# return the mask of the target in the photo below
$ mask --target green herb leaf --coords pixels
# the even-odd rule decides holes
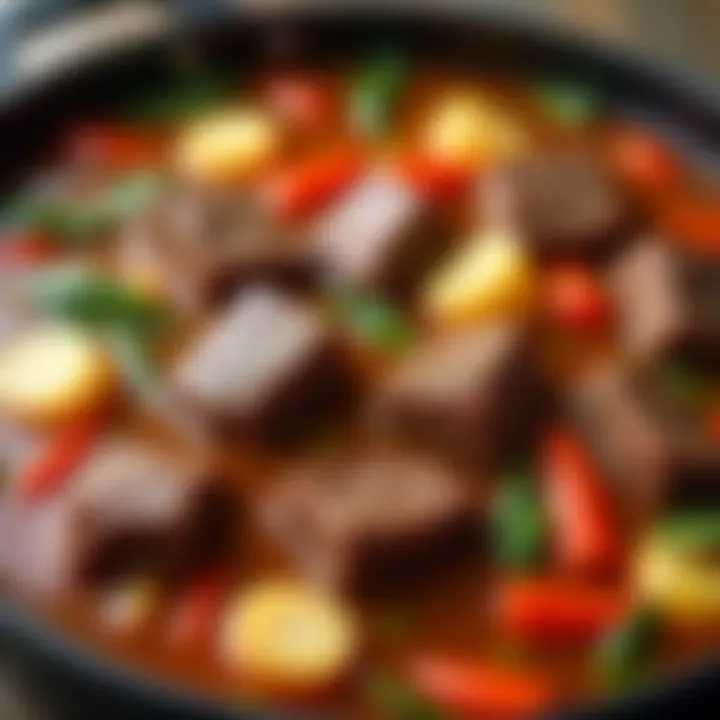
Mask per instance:
[[[386,51],[371,57],[361,69],[351,89],[350,100],[350,117],[353,127],[365,135],[377,136],[386,132],[389,128],[408,74],[408,64],[406,58],[397,52]]]
[[[367,694],[370,701],[383,715],[396,720],[447,720],[446,716],[430,703],[418,695],[410,686],[398,679],[386,673],[375,672],[369,679],[366,686]]]
[[[542,560],[546,549],[547,533],[547,518],[541,501],[527,473],[515,473],[500,481],[492,506],[492,521],[493,545],[497,562],[504,567],[527,570],[536,567]]]
[[[588,124],[594,120],[601,114],[603,102],[598,90],[590,85],[567,81],[557,80],[540,83],[535,89],[534,95],[538,103],[551,118],[565,126],[576,127]]]
[[[688,512],[671,517],[664,521],[659,529],[659,534],[662,541],[688,552],[697,553],[711,552],[720,549],[720,510],[713,509]]]
[[[166,177],[156,172],[141,171],[120,178],[115,184],[108,188],[102,200],[102,207],[111,222],[115,224],[120,224],[140,214],[158,198],[167,185]]]
[[[620,689],[633,685],[644,679],[658,647],[661,636],[661,622],[659,616],[653,611],[641,609],[627,619],[603,638],[597,649],[597,666],[603,680],[612,687]]]
[[[347,294],[338,298],[335,304],[337,314],[352,330],[356,335],[368,344],[381,349],[394,351],[403,350],[412,343],[414,334],[411,325],[402,313],[392,305],[378,298],[352,294]]]
[[[159,374],[157,366],[147,341],[122,327],[117,327],[109,330],[105,336],[107,347],[120,368],[129,386],[133,387],[139,393],[147,392],[157,386]]]

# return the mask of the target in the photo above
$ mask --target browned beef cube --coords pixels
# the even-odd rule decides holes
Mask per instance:
[[[67,504],[74,557],[72,563],[76,576],[91,582],[112,577],[120,573],[140,568],[166,574],[190,571],[194,566],[218,555],[231,544],[235,517],[233,496],[216,471],[203,462],[185,459],[141,444],[120,441],[103,446],[83,467],[73,482]]]
[[[381,454],[297,472],[277,488],[266,509],[268,524],[305,573],[317,580],[350,593],[374,596],[406,588],[408,584],[435,576],[439,569],[467,554],[480,539],[482,514],[479,506],[460,480],[435,461],[422,457]]]
[[[229,297],[238,289],[252,281],[265,281],[289,288],[303,287],[312,281],[316,268],[312,250],[300,233],[283,228],[271,219],[255,198],[246,193],[190,188],[177,189],[154,208],[134,226],[130,228],[121,246],[123,264],[148,266],[162,278],[176,302],[187,309],[198,309]]]
[[[216,322],[202,335],[180,362],[176,375],[176,382],[181,394],[204,413],[216,429],[268,441],[289,440],[314,427],[317,422],[345,403],[352,385],[344,352],[323,318],[299,302],[269,288],[250,288],[241,294]]]
[[[509,225],[517,230],[537,255],[543,259],[565,258],[594,259],[604,257],[618,245],[632,225],[634,213],[626,196],[600,163],[589,154],[574,150],[533,156],[498,169],[486,182],[481,197],[484,213],[490,221]]]
[[[383,294],[408,295],[447,246],[450,231],[438,210],[413,193],[398,180],[388,175],[376,173],[366,177],[335,207],[331,209],[319,223],[316,236],[327,282],[333,286]]]
[[[664,504],[691,501],[699,497],[720,497],[720,452],[696,428],[676,426],[648,401],[640,383],[625,369],[618,364],[608,362],[596,367],[580,379],[572,389],[570,401],[571,412],[599,461],[616,484],[619,496],[624,500],[632,513],[648,517]]]
[[[377,413],[380,420],[411,437],[449,451],[458,458],[484,464],[498,460],[509,450],[522,447],[527,440],[543,407],[543,403],[527,337],[522,328],[499,324],[494,326],[439,338],[415,352],[386,378],[380,391]]]

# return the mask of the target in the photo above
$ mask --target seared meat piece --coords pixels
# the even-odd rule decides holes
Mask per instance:
[[[315,273],[315,262],[309,245],[300,234],[281,227],[268,216],[255,198],[246,193],[221,191],[186,187],[177,190],[149,212],[140,222],[130,228],[121,246],[122,264],[145,266],[158,273],[170,290],[171,295],[183,308],[196,309],[226,299],[236,290],[251,281],[267,281],[286,287],[301,287],[311,282]]]
[[[657,412],[643,390],[641,383],[619,364],[609,362],[595,368],[580,379],[571,390],[570,409],[580,428],[599,461],[616,484],[619,496],[624,499],[631,512],[642,517],[649,517],[666,503],[690,502],[700,497],[720,499],[720,452],[701,431],[685,424],[678,426],[666,415]]]
[[[698,257],[674,249],[666,240],[646,238],[626,250],[613,265],[610,272],[610,284],[619,313],[621,338],[624,346],[633,357],[645,360],[683,354],[711,363],[720,357],[720,266],[705,258]]]
[[[318,251],[328,283],[336,287],[403,296],[409,293],[447,246],[449,238],[449,229],[438,211],[392,176],[376,173],[365,178],[319,221],[316,235],[319,245]]]
[[[345,403],[352,385],[344,352],[322,318],[298,302],[268,288],[250,288],[243,292],[216,322],[200,338],[180,362],[176,375],[176,384],[182,395],[203,412],[216,429],[268,441],[288,440],[312,428],[314,423]]]
[[[434,576],[441,567],[468,554],[480,538],[482,511],[459,480],[435,461],[422,457],[372,455],[366,458],[298,471],[277,488],[266,509],[268,524],[307,575],[349,593],[374,596],[406,588],[409,583]]]
[[[142,568],[166,574],[173,574],[192,570],[194,566],[221,553],[230,544],[234,522],[233,498],[215,470],[200,462],[178,458],[140,444],[118,442],[104,446],[83,467],[73,482],[67,502],[70,531],[73,537],[74,558],[73,563],[75,575],[89,582],[105,579],[132,569]]]
[[[414,353],[387,377],[380,391],[377,414],[380,421],[422,442],[429,442],[461,458],[485,465],[501,458],[508,450],[523,446],[529,437],[543,408],[543,400],[527,338],[521,327],[498,325],[443,337]]]
[[[516,229],[540,258],[567,258],[590,259],[602,258],[615,248],[632,226],[634,214],[628,199],[598,161],[589,154],[575,150],[565,150],[524,159],[498,169],[486,182],[481,195],[482,209],[485,216],[491,223],[507,224]]]

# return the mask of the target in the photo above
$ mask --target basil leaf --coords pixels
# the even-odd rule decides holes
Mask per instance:
[[[396,52],[385,51],[370,58],[361,69],[351,89],[350,100],[350,119],[353,126],[364,135],[375,136],[380,135],[388,130],[408,74],[408,66],[406,58]]]
[[[366,686],[367,695],[371,703],[383,714],[395,720],[447,720],[447,717],[431,704],[421,697],[409,686],[400,680],[388,674],[376,672],[369,679]]]
[[[412,343],[414,333],[410,324],[403,314],[392,305],[381,299],[374,297],[352,294],[347,294],[338,298],[335,304],[336,311],[339,316],[356,335],[368,344],[381,349],[397,351],[405,348]]]
[[[117,327],[109,330],[105,337],[107,347],[121,369],[128,384],[141,394],[147,392],[157,385],[159,377],[158,369],[147,340],[135,334],[123,327]]]
[[[535,567],[542,561],[546,549],[548,525],[546,514],[541,501],[527,474],[511,474],[500,481],[491,508],[493,546],[497,562],[503,567],[526,570]]]
[[[166,186],[166,177],[154,172],[137,172],[122,178],[107,190],[102,202],[104,212],[113,223],[119,224],[140,214],[156,200]]]
[[[720,510],[710,509],[689,512],[669,518],[661,525],[659,532],[661,539],[671,545],[687,551],[703,553],[720,549]]]
[[[603,102],[600,93],[590,85],[568,81],[556,80],[540,83],[535,89],[534,95],[538,103],[550,118],[563,125],[571,127],[576,127],[588,124],[594,120],[601,114]]]
[[[661,636],[661,620],[655,612],[642,608],[618,626],[602,639],[597,649],[597,666],[604,681],[614,688],[625,688],[644,679],[658,647]]]

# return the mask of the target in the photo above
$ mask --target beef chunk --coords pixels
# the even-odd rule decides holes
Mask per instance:
[[[123,572],[139,568],[170,574],[188,571],[201,562],[217,555],[231,543],[234,520],[233,498],[214,470],[202,462],[188,461],[139,444],[118,441],[105,446],[87,462],[73,482],[67,504],[70,530],[74,538],[74,571],[81,579],[91,582],[109,578]]]
[[[579,379],[571,391],[570,409],[578,425],[601,464],[615,481],[619,494],[633,514],[648,517],[665,504],[691,502],[700,497],[720,497],[720,452],[698,429],[686,425],[678,426],[666,415],[657,411],[646,395],[641,381],[615,362],[608,362],[596,367]]]
[[[449,237],[449,230],[438,211],[391,176],[376,173],[365,178],[334,208],[320,221],[316,235],[327,281],[334,286],[397,296],[409,293],[446,247]]]
[[[484,214],[491,221],[514,226],[540,258],[576,258],[585,260],[604,257],[616,246],[630,228],[633,220],[633,213],[628,199],[599,162],[588,153],[573,150],[538,155],[501,167],[487,181],[481,196]]]
[[[621,338],[625,347],[633,357],[644,359],[661,359],[670,355],[685,355],[712,363],[720,355],[720,267],[705,258],[700,258],[673,248],[670,243],[660,238],[644,238],[624,252],[613,265],[610,272],[610,284],[619,313]]]
[[[528,439],[543,404],[527,338],[521,328],[506,325],[495,326],[440,338],[412,355],[389,375],[381,389],[377,412],[379,419],[409,436],[449,451],[456,457],[485,465],[501,458],[507,451],[523,446]]]
[[[464,555],[478,543],[482,517],[478,505],[457,477],[432,460],[416,456],[405,457],[382,454],[297,472],[280,485],[270,499],[267,516],[270,526],[306,573],[318,580],[349,593],[364,595],[377,595],[405,588],[409,583],[434,576],[441,566]]]
[[[135,225],[130,228],[121,246],[123,263],[150,267],[163,279],[173,297],[183,308],[196,309],[224,300],[236,290],[252,281],[265,281],[289,288],[301,287],[310,283],[315,273],[316,266],[310,246],[299,233],[281,227],[270,218],[255,198],[246,193],[211,190],[185,187],[176,190],[155,207]]]
[[[206,415],[212,425],[220,430],[261,440],[279,441],[292,439],[347,401],[351,385],[345,355],[322,318],[300,303],[268,288],[251,288],[242,293],[217,321],[200,338],[181,360],[176,375],[176,383],[182,396],[188,399]]]

